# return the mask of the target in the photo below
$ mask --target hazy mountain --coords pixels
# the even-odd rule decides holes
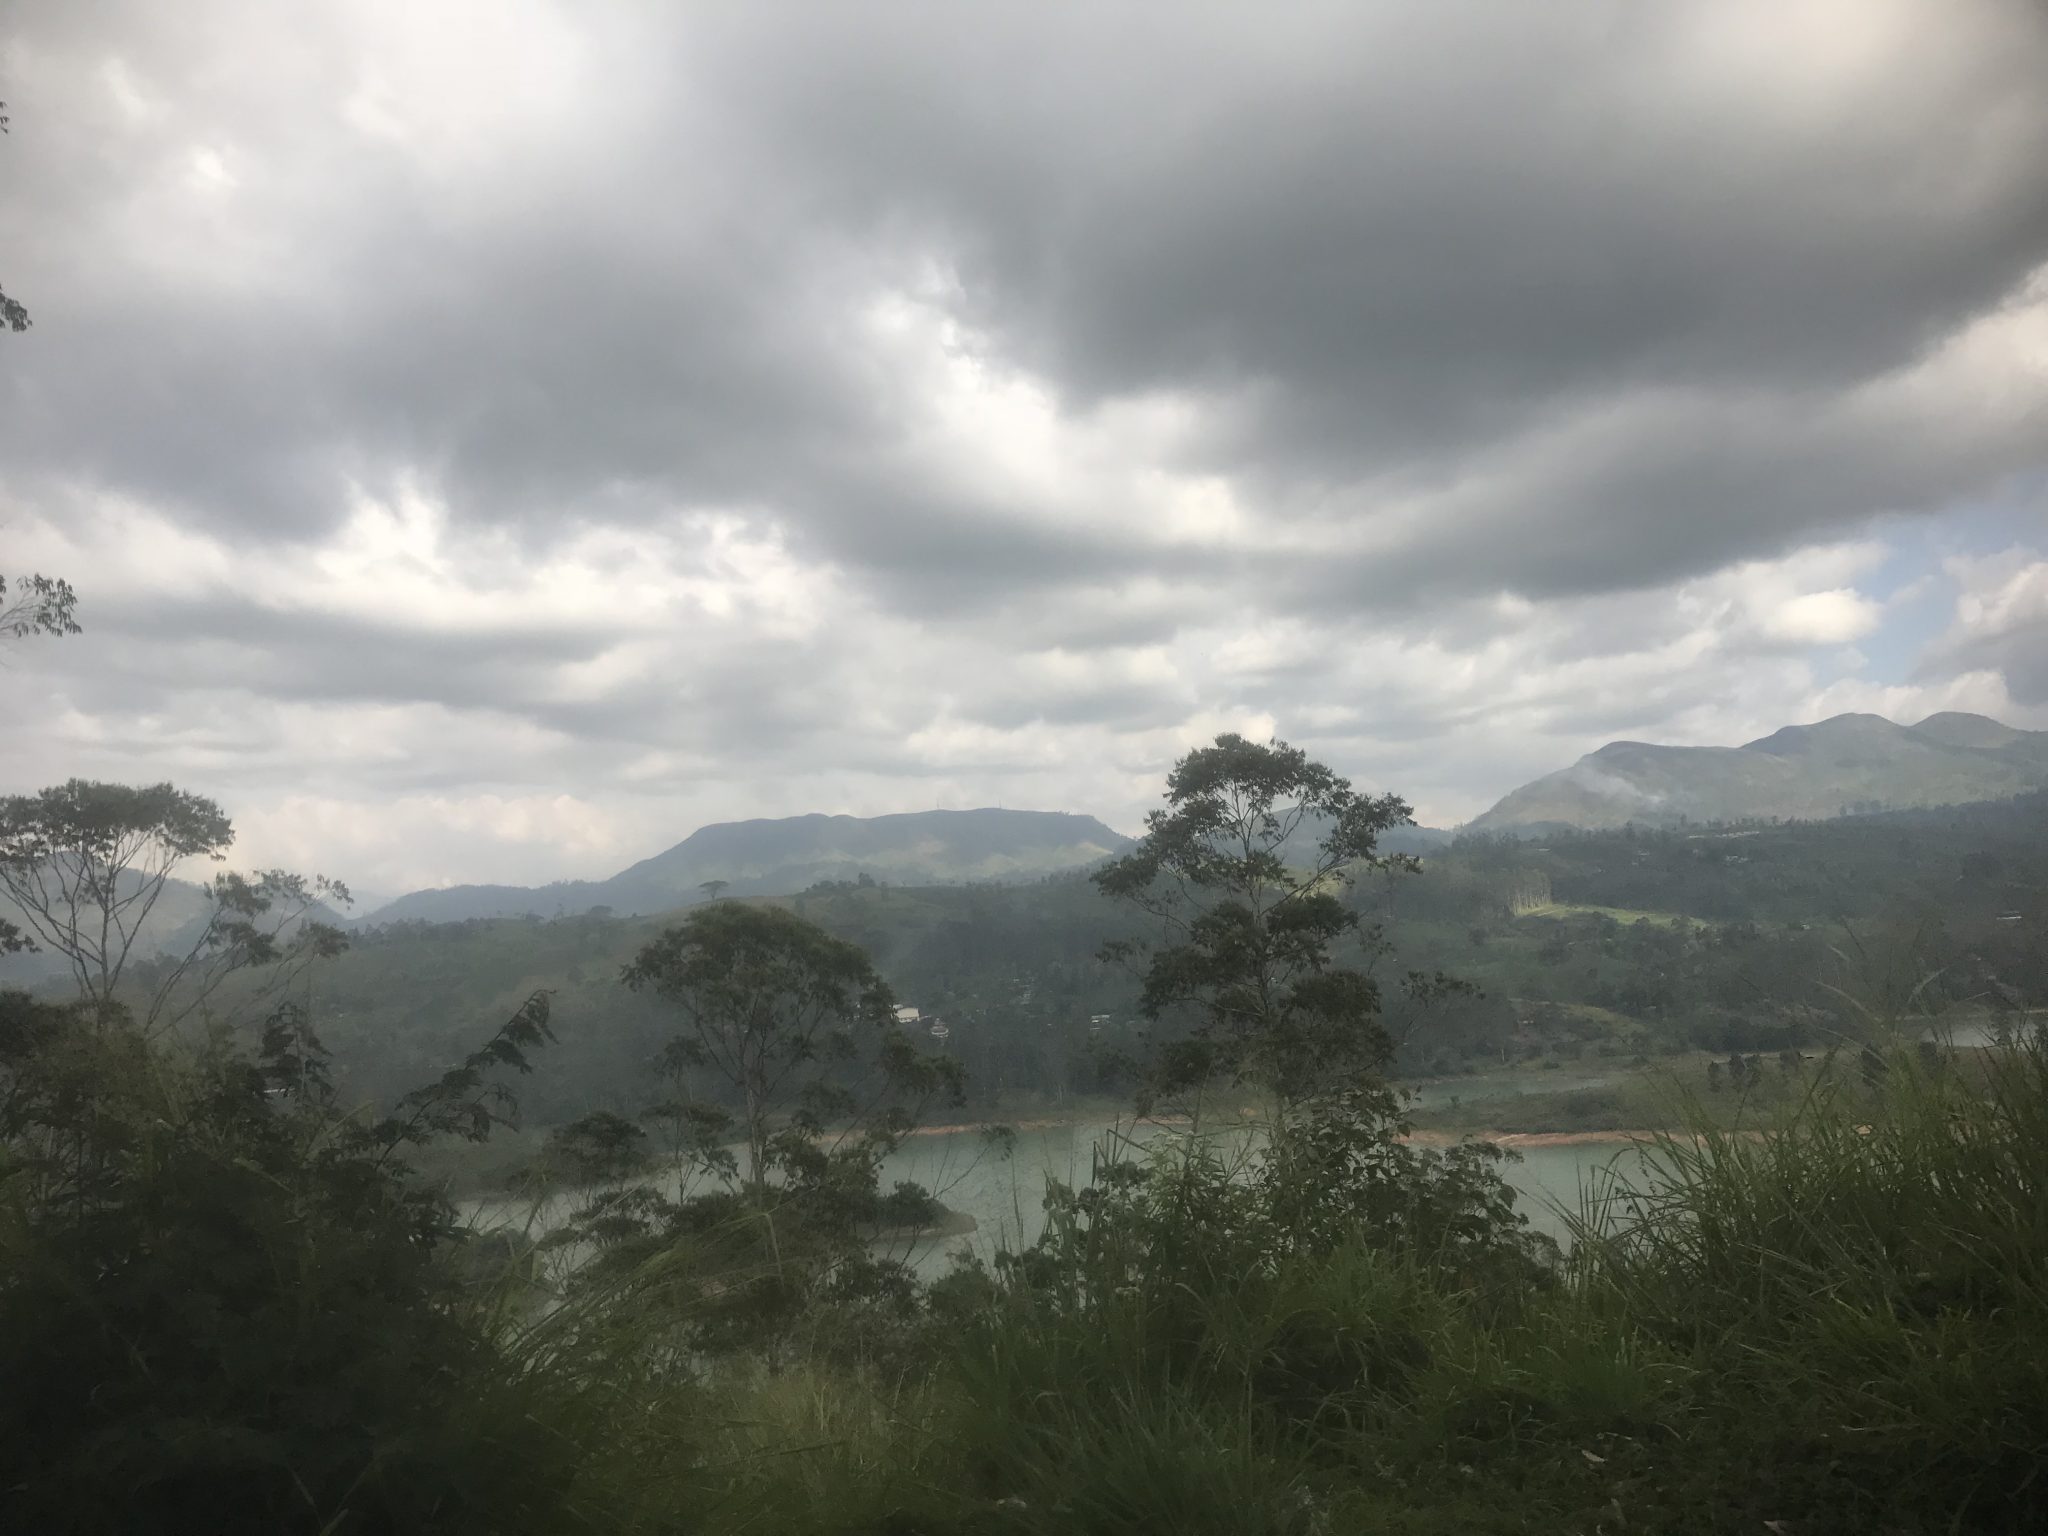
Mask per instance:
[[[135,948],[136,958],[145,958],[178,947],[181,939],[188,948],[212,909],[206,889],[192,882],[168,880],[156,904],[141,925]],[[27,985],[71,976],[70,963],[60,954],[44,946],[34,950],[0,957],[0,983]],[[34,926],[10,898],[0,893],[0,918],[11,922],[34,941]],[[134,894],[136,883],[132,877],[122,880],[119,887],[124,897]]]
[[[1568,767],[1516,789],[1467,826],[1469,831],[1495,831],[1565,826],[1585,828],[1765,818],[1823,819],[1856,810],[1896,809],[2000,799],[2048,784],[2048,732],[2022,731],[1981,716],[1946,711],[1909,728],[1870,714],[1844,714],[1812,725],[1791,726],[1737,748],[1665,746],[1626,741],[1610,743]]]
[[[622,914],[660,912],[701,900],[704,882],[723,879],[729,895],[789,894],[826,880],[855,880],[862,875],[897,885],[1029,879],[1087,865],[1121,851],[1132,841],[1089,815],[980,808],[867,817],[816,815],[712,824],[678,844],[603,881],[565,882],[542,887],[462,886],[412,892],[370,914],[366,921],[461,921],[469,918],[574,913],[605,905]]]
[[[1457,835],[1449,830],[1417,825],[1392,828],[1378,839],[1377,848],[1382,853],[1406,853],[1419,855],[1436,851],[1452,843]]]
[[[137,930],[131,960],[142,961],[159,954],[187,955],[204,935],[215,910],[210,885],[172,878],[166,881],[160,894]],[[71,976],[71,965],[62,955],[40,944],[36,950],[0,956],[0,984],[31,985]],[[0,893],[0,918],[13,923],[33,941],[36,934],[26,915],[5,895]],[[348,927],[349,917],[324,903],[315,901],[304,916],[337,927]],[[140,878],[128,873],[117,884],[124,897],[136,891]],[[278,932],[287,935],[296,930],[296,922],[285,924]]]
[[[1090,816],[1064,813],[985,809],[863,817],[815,815],[714,824],[700,829],[682,842],[603,881],[559,882],[545,886],[465,885],[411,892],[352,920],[356,922],[459,922],[474,918],[572,915],[607,906],[622,916],[665,912],[703,899],[703,882],[724,879],[731,895],[791,894],[823,881],[870,878],[897,886],[1023,880],[1086,867],[1130,847],[1132,840]],[[137,958],[165,951],[182,952],[197,938],[211,905],[204,886],[172,879],[136,943]],[[0,983],[33,984],[69,974],[59,955],[36,953],[0,957]],[[1448,832],[1416,827],[1396,829],[1382,841],[1388,851],[1424,852],[1451,840]],[[346,927],[352,919],[316,904],[314,918]],[[0,897],[0,917],[22,918]]]

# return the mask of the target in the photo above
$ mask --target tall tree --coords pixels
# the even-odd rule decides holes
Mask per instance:
[[[1321,1261],[1354,1242],[1414,1255],[1464,1277],[1493,1269],[1520,1285],[1542,1272],[1547,1241],[1530,1235],[1495,1167],[1507,1153],[1484,1143],[1437,1152],[1408,1145],[1398,1100],[1382,1074],[1390,1049],[1372,966],[1385,944],[1343,894],[1361,872],[1417,869],[1414,858],[1379,853],[1379,837],[1409,820],[1409,807],[1395,795],[1369,796],[1286,742],[1259,744],[1229,733],[1178,761],[1138,846],[1094,875],[1100,889],[1153,917],[1161,935],[1155,943],[1111,942],[1103,956],[1133,963],[1142,975],[1141,1009],[1151,1020],[1187,1026],[1160,1046],[1139,1109],[1160,1093],[1199,1093],[1211,1083],[1232,1082],[1263,1094],[1273,1114],[1257,1144],[1213,1141],[1194,1128],[1084,1195],[1056,1186],[1049,1191],[1047,1237],[1010,1269],[1013,1277],[1045,1276],[1079,1299],[1152,1287],[1140,1310],[1179,1308],[1209,1288],[1234,1289],[1291,1255]],[[1090,1271],[1104,1254],[1121,1256],[1108,1277]],[[1410,977],[1411,989],[1445,986],[1441,978]]]
[[[17,580],[11,600],[6,576],[0,574],[0,636],[19,640],[38,634],[61,636],[81,633],[74,617],[76,594],[66,581],[37,574]],[[0,916],[0,955],[16,953],[35,947],[17,923]],[[18,308],[0,292],[0,311]],[[0,130],[4,130],[6,119],[0,114]],[[25,317],[16,329],[26,325]]]
[[[959,1098],[960,1071],[952,1061],[923,1054],[895,1023],[892,995],[863,951],[784,909],[732,901],[702,904],[642,949],[623,979],[674,1004],[684,1024],[660,1058],[672,1091],[646,1118],[667,1128],[677,1156],[678,1197],[642,1183],[616,1184],[589,1197],[560,1236],[595,1249],[599,1258],[578,1271],[577,1283],[653,1285],[644,1298],[673,1323],[690,1355],[754,1348],[772,1361],[793,1345],[792,1321],[806,1315],[814,1343],[832,1334],[857,1351],[886,1317],[900,1322],[915,1309],[915,1281],[902,1261],[873,1254],[868,1242],[885,1231],[926,1227],[940,1212],[926,1190],[902,1183],[886,1196],[879,1191],[879,1168],[936,1094]],[[557,1137],[550,1150],[556,1171],[602,1182],[629,1174],[643,1144],[624,1123],[594,1115]],[[745,1164],[729,1150],[736,1133]]]
[[[894,1020],[894,997],[863,951],[782,908],[734,901],[703,905],[644,947],[623,975],[629,987],[653,993],[674,1005],[684,1025],[667,1050],[669,1064],[706,1074],[737,1107],[746,1154],[745,1185],[758,1199],[774,1168],[800,1156],[802,1146],[832,1126],[851,1127],[857,1139],[889,1141],[907,1127],[893,1097],[916,1079],[921,1064]]]
[[[164,784],[140,787],[72,780],[37,794],[0,798],[0,887],[38,940],[63,957],[94,1014],[105,1020],[119,1007],[117,995],[132,963],[151,955],[164,933],[149,926],[180,868],[193,861],[220,863],[233,839],[232,824],[214,801]],[[253,965],[305,961],[340,948],[340,932],[311,918],[322,900],[349,902],[347,889],[337,882],[273,870],[251,878],[224,872],[201,888],[201,909],[176,926],[182,944],[153,976],[141,1014],[145,1026],[178,1021],[206,1005],[229,974]],[[277,985],[297,972],[289,963],[272,974]]]
[[[1227,733],[1181,759],[1168,774],[1164,807],[1151,812],[1140,844],[1094,874],[1100,890],[1149,914],[1160,925],[1158,942],[1118,941],[1105,947],[1103,957],[1136,965],[1142,977],[1141,1009],[1152,1020],[1190,1026],[1162,1046],[1154,1063],[1150,1092],[1177,1093],[1226,1079],[1266,1091],[1280,1111],[1320,1093],[1339,1091],[1382,1064],[1388,1051],[1376,981],[1361,964],[1370,933],[1342,893],[1362,870],[1415,869],[1412,857],[1378,853],[1380,835],[1410,821],[1409,806],[1395,795],[1364,796],[1330,769],[1283,742],[1261,744]]]

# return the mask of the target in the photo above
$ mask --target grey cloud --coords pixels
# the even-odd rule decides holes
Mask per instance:
[[[1794,113],[1777,113],[1762,81],[1756,99],[1700,100],[1685,29],[1714,22],[1714,7],[1623,14],[1606,7],[1432,6],[1426,24],[1400,8],[1320,7],[1148,26],[1144,9],[1022,10],[894,29],[846,14],[788,63],[787,38],[757,34],[744,54],[791,160],[830,155],[834,180],[872,204],[913,207],[955,243],[972,294],[1016,348],[1082,397],[1161,387],[1263,388],[1225,459],[1294,482],[1303,464],[1408,463],[1621,388],[1672,383],[1800,388],[1838,383],[1893,366],[2012,288],[2048,251],[2048,106],[2034,89],[2048,60],[2048,28],[2033,6],[1955,7],[1892,76]]]
[[[367,496],[424,488],[465,531],[497,530],[535,554],[591,528],[666,529],[680,509],[731,511],[836,578],[827,621],[804,637],[671,635],[659,674],[566,691],[561,673],[636,635],[601,613],[573,626],[453,635],[412,618],[338,620],[248,601],[89,612],[98,636],[46,663],[83,715],[138,722],[204,694],[185,747],[213,764],[235,743],[235,706],[384,704],[509,721],[520,742],[428,724],[407,759],[351,766],[377,789],[508,781],[621,785],[640,760],[767,778],[819,765],[889,777],[950,772],[905,760],[904,740],[941,717],[1005,729],[1146,731],[1205,710],[1315,711],[1331,741],[1409,774],[1415,743],[1477,740],[1503,690],[1353,677],[1346,647],[1388,629],[1460,657],[1512,636],[1521,710],[1552,737],[1639,733],[1709,704],[1740,658],[1658,683],[1540,683],[1556,667],[1643,652],[1670,634],[1672,583],[1856,529],[1883,512],[1922,518],[2048,461],[2047,391],[1878,400],[1874,391],[2048,266],[2048,14],[2026,0],[1953,4],[1897,58],[1860,34],[1726,56],[1727,6],[1301,4],[1280,8],[925,6],[548,9],[584,70],[573,110],[499,144],[410,155],[349,122],[358,85],[401,66],[361,42],[361,12],[85,0],[16,17],[0,168],[1,276],[37,313],[36,330],[0,341],[0,496],[51,523],[106,492],[279,560],[300,557]],[[1147,526],[1106,479],[1092,518],[932,449],[929,403],[867,331],[862,307],[900,289],[956,316],[992,371],[1023,370],[1075,429],[1156,395],[1190,411],[1189,436],[1147,467],[1219,475],[1250,526],[1249,541],[1209,544]],[[1000,675],[989,658],[1055,648],[1073,656],[1253,629],[1279,618],[1318,626],[1330,655],[1227,678],[1182,655],[1172,684],[1043,684]],[[2048,700],[2039,635],[1979,648],[2022,702]],[[243,180],[209,205],[178,190],[206,146]],[[131,124],[108,81],[117,59],[158,116]],[[1495,610],[1503,590],[1537,602],[1541,624]],[[272,743],[249,782],[290,759]]]
[[[1183,719],[1195,702],[1184,688],[1110,683],[1065,688],[1044,686],[1020,690],[995,682],[988,691],[958,701],[965,718],[1006,731],[1032,726],[1103,725],[1125,732],[1154,729]]]
[[[2048,705],[2048,624],[2036,625],[2033,635],[2016,638],[2002,650],[1990,650],[1981,658],[2003,673],[2009,693],[2018,703],[2034,706]]]
[[[454,630],[295,609],[289,611],[234,597],[195,599],[164,596],[141,604],[103,605],[95,615],[95,629],[123,643],[123,665],[94,686],[118,686],[134,704],[201,679],[213,689],[240,689],[274,700],[312,702],[437,702],[454,706],[516,706],[532,702],[534,680],[547,669],[592,659],[622,636],[590,624],[534,629],[509,622],[481,630]]]
[[[1198,566],[1190,555],[1148,550],[1132,529],[1107,516],[1088,527],[1055,529],[1027,515],[1024,508],[971,493],[945,499],[928,487],[902,481],[896,485],[849,486],[831,498],[834,514],[802,530],[800,547],[840,564],[872,571],[883,594],[904,612],[958,615],[1006,599],[1041,602],[1045,588],[1067,588],[1098,579],[1106,572],[1143,568],[1168,575]]]
[[[891,7],[810,14],[801,36],[771,10],[642,20],[644,65],[578,140],[521,168],[516,196],[449,198],[335,119],[309,113],[282,137],[310,175],[293,281],[165,289],[89,241],[163,164],[143,148],[123,181],[85,129],[56,130],[14,201],[30,233],[13,257],[45,308],[0,430],[11,463],[94,477],[254,536],[332,521],[348,483],[413,473],[446,491],[461,516],[548,529],[631,505],[734,504],[765,509],[899,600],[1063,580],[1142,547],[1131,529],[1078,548],[985,497],[916,481],[896,404],[845,333],[850,303],[933,255],[956,263],[969,309],[1074,407],[1134,391],[1188,391],[1215,404],[1214,431],[1194,452],[1271,516],[1360,517],[1387,487],[1449,483],[1473,455],[1637,389],[1694,388],[1714,407],[1783,390],[1820,398],[1905,361],[2048,259],[2048,25],[2032,6],[1959,6],[1899,78],[1880,77],[1795,119],[1768,100],[1708,99],[1683,32],[1716,12],[1433,6],[1427,25],[1398,8],[1313,7],[1252,19],[1111,6],[1067,13]],[[1381,569],[1370,594],[1467,587],[1580,592],[1662,579],[1895,505],[1911,509],[1982,481],[1968,451],[1862,468],[1855,440],[1800,460],[1767,434],[1703,444],[1653,430],[1575,462],[1572,483],[1516,478]],[[167,90],[236,35],[241,17],[217,4],[171,27],[111,6],[40,24],[83,82],[100,36],[127,35],[140,72]],[[280,104],[250,90],[207,108],[200,126],[262,146]],[[91,92],[18,104],[23,122],[77,112],[112,136],[111,108]],[[1468,558],[1521,530],[1534,530],[1514,562]],[[342,95],[346,56],[310,84]]]
[[[1665,582],[1749,558],[1768,558],[1869,523],[1879,513],[1933,511],[1966,494],[1990,494],[2009,476],[2040,464],[2048,437],[2048,388],[2036,402],[1992,413],[1970,406],[1917,418],[1878,412],[1842,413],[1834,396],[1722,401],[1703,398],[1520,468],[1509,449],[1496,480],[1473,493],[1451,492],[1408,542],[1367,556],[1329,560],[1289,573],[1295,600],[1318,609],[1339,609],[1364,598],[1442,601],[1468,591],[1511,591],[1535,597],[1587,597]]]
[[[2038,566],[2037,595],[2030,607],[2021,602],[2001,618],[1966,627],[1933,645],[1917,671],[1922,680],[1939,680],[1972,670],[1990,670],[2002,674],[2007,692],[2017,705],[2037,707],[2048,706],[2048,564]],[[2021,558],[2023,553],[2015,549],[2013,558]]]

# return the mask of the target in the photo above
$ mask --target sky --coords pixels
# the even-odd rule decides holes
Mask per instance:
[[[2048,9],[2028,0],[1553,0],[1549,3],[652,5],[589,0],[23,1],[0,32],[0,285],[35,322],[0,341],[0,573],[68,577],[86,633],[0,654],[0,793],[84,775],[209,793],[236,819],[238,863],[324,871],[378,896],[444,883],[602,877],[718,819],[992,805],[1084,811],[1134,831],[1176,756],[1226,730],[1286,739],[1445,826],[1613,738],[1726,745],[1851,709],[1908,721],[1952,707],[2048,729]]]

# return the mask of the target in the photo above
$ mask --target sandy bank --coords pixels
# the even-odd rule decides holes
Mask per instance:
[[[1466,1141],[1488,1141],[1507,1148],[1530,1148],[1590,1145],[1628,1145],[1651,1141],[1660,1133],[1648,1129],[1548,1132],[1453,1131],[1430,1129],[1413,1131],[1402,1139],[1410,1144],[1433,1147],[1450,1146]],[[1015,1120],[919,1126],[908,1133],[912,1137],[960,1135],[1005,1128],[1018,1132],[1069,1128],[1102,1123],[1100,1115],[1077,1115]],[[1168,1126],[1190,1124],[1187,1116],[1149,1118],[1127,1124]]]

